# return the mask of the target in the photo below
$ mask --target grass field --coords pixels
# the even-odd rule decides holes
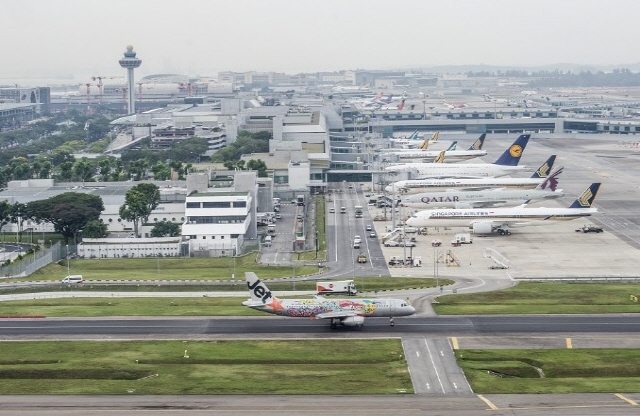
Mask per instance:
[[[640,392],[640,367],[636,364],[640,358],[640,349],[578,349],[544,350],[535,350],[456,350],[456,357],[475,393],[509,394],[578,393],[620,392]]]
[[[400,392],[413,393],[412,387],[400,340],[328,340],[290,341],[205,341],[57,342],[0,342],[3,353],[0,359],[0,394],[394,394]]]
[[[138,259],[79,259],[70,261],[69,274],[80,274],[90,280],[202,280],[231,279],[235,269],[235,276],[243,279],[245,271],[254,271],[262,278],[273,278],[293,275],[293,267],[263,265],[255,263],[255,254],[249,254],[244,256],[235,258],[235,267],[233,257],[217,258],[174,258],[170,257]],[[27,278],[21,278],[20,281],[49,280],[59,281],[67,274],[67,266],[63,260],[62,264],[53,263],[41,269]],[[309,266],[301,264],[295,266],[295,276],[311,274],[319,272],[317,265]]]
[[[535,283],[520,283],[516,286],[501,291],[471,294],[461,294],[442,296],[437,299],[438,303],[433,305],[438,314],[534,314],[633,313],[640,312],[640,304],[632,299],[631,294],[640,298],[640,288],[637,284],[591,283],[574,284],[570,283]]]

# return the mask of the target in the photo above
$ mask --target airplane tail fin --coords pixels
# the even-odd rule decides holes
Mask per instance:
[[[482,150],[482,149],[486,135],[484,132],[468,149],[469,150]]]
[[[553,167],[556,159],[556,155],[551,155],[534,173],[531,177],[532,178],[546,178]]]
[[[398,110],[403,110],[405,103],[405,99],[403,98],[400,103],[397,107]]]
[[[258,277],[254,272],[245,272],[245,277],[250,295],[252,304],[260,304],[267,305],[275,299],[277,299],[271,292],[268,288]]]
[[[441,151],[438,155],[434,160],[433,163],[444,163],[445,156],[445,152],[447,151]]]
[[[419,147],[419,149],[423,150],[427,150],[429,145],[429,139],[427,138],[425,138],[423,142]]]
[[[557,189],[559,179],[559,175],[563,172],[563,167],[560,167],[550,175],[541,183],[535,188],[538,190],[543,190],[548,189],[551,191],[555,192]]]
[[[411,140],[417,140],[419,135],[419,130],[416,129],[411,135],[409,138]]]
[[[510,147],[498,158],[494,164],[508,166],[517,166],[520,160],[524,150],[530,138],[530,134],[523,134],[518,137]]]
[[[591,208],[594,201],[599,190],[601,183],[592,183],[573,203],[569,208]]]
[[[450,146],[445,150],[447,151],[454,151],[457,147],[457,141],[453,141]]]
[[[432,143],[436,143],[438,140],[439,136],[439,132],[435,132],[432,136],[431,141]]]

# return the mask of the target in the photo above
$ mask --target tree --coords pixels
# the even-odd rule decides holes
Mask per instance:
[[[88,194],[72,192],[68,192],[43,200],[39,200],[28,203],[25,208],[25,217],[30,218],[37,222],[48,222],[53,224],[55,231],[61,234],[68,240],[73,236],[74,240],[78,232],[84,228],[88,222],[99,219],[101,213],[104,209],[104,205],[102,200],[99,196]]]
[[[146,223],[151,212],[159,205],[160,199],[160,194],[159,187],[150,183],[141,183],[131,188],[125,195],[125,203],[119,208],[119,214],[122,219],[133,222],[135,236],[138,237],[138,230],[140,222]]]
[[[181,235],[181,228],[179,224],[163,220],[155,224],[150,233],[151,237],[173,237]]]
[[[83,160],[76,161],[73,167],[73,171],[77,178],[83,182],[88,181],[93,176],[94,168],[91,162],[90,162],[85,158],[81,159]]]
[[[10,203],[4,200],[0,202],[0,231],[2,231],[2,228],[7,224],[11,222],[11,219],[12,207]]]
[[[86,223],[82,230],[82,236],[89,238],[102,238],[107,236],[107,225],[100,219],[97,220],[93,220]]]

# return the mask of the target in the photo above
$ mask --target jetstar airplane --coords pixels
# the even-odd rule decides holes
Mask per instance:
[[[312,299],[277,299],[254,272],[246,272],[245,276],[250,297],[243,305],[260,311],[283,316],[298,317],[307,317],[313,319],[329,319],[333,330],[339,325],[354,327],[362,327],[365,317],[390,317],[390,326],[394,325],[394,317],[411,315],[415,314],[415,309],[405,300],[389,298],[357,299],[336,299],[317,296]]]
[[[526,168],[525,166],[517,166],[530,137],[527,133],[519,136],[516,140],[494,163],[490,164],[485,163],[477,164],[413,163],[398,164],[386,167],[384,171],[391,172],[411,172],[417,179],[430,178],[477,178],[492,177],[508,175]]]
[[[510,228],[540,225],[549,225],[559,221],[566,221],[589,216],[598,212],[592,205],[600,187],[600,183],[592,183],[569,208],[528,207],[524,205],[516,207],[480,209],[447,209],[418,211],[405,222],[407,226],[416,227],[467,227],[477,234],[490,234],[497,231],[500,235],[511,235]]]
[[[558,177],[562,170],[561,167],[534,189],[518,189],[500,188],[485,190],[457,190],[435,191],[416,194],[403,198],[400,203],[403,206],[422,209],[429,208],[485,208],[509,205],[519,205],[525,202],[537,201],[558,198],[564,196],[563,190],[557,189]]]
[[[533,189],[542,183],[548,176],[555,162],[556,155],[552,155],[549,159],[542,164],[533,174],[530,178],[482,178],[460,179],[423,179],[398,181],[385,187],[385,192],[409,194],[427,190],[431,188],[442,189],[449,189],[453,188],[457,189],[480,190],[502,187],[529,189]]]

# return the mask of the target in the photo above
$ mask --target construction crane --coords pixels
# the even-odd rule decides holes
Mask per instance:
[[[103,99],[103,80],[106,79],[121,79],[124,77],[118,76],[93,76],[90,78],[94,81],[97,81],[99,100],[100,105],[102,105]]]

